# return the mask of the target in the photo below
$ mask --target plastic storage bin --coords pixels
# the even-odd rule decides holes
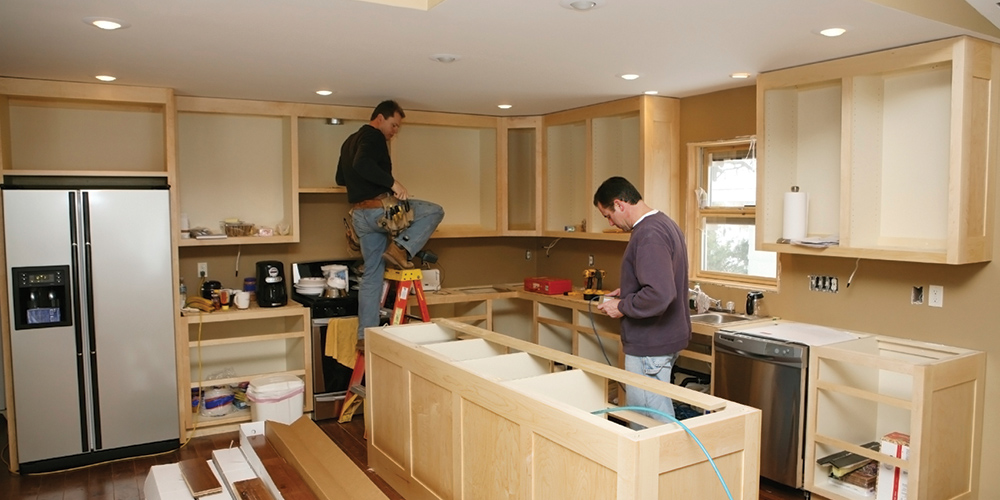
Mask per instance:
[[[302,416],[304,399],[304,382],[296,376],[290,375],[273,375],[250,380],[247,392],[247,396],[251,403],[251,413],[253,421],[271,420],[286,424],[290,424]]]

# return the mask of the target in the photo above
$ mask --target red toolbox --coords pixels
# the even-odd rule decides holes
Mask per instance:
[[[532,277],[524,279],[524,287],[526,291],[534,292],[551,295],[559,295],[572,290],[572,285],[571,280],[567,279],[554,278],[550,277]]]

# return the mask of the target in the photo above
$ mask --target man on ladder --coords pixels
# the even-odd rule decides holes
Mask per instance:
[[[354,372],[363,374],[364,329],[379,326],[383,278],[387,262],[399,269],[410,269],[414,267],[410,259],[421,254],[422,248],[443,218],[444,212],[440,205],[410,198],[407,189],[393,177],[388,143],[398,132],[405,113],[395,101],[387,100],[379,104],[372,113],[370,121],[344,141],[336,173],[337,184],[347,187],[348,201],[353,205],[346,220],[349,241],[361,252],[364,264],[359,293],[358,360]],[[356,383],[352,375],[352,386]]]

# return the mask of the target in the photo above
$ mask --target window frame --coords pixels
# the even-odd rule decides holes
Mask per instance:
[[[733,218],[754,220],[756,226],[757,206],[706,208],[700,208],[696,193],[704,184],[710,165],[708,161],[709,155],[728,151],[755,150],[756,139],[753,135],[726,140],[687,143],[687,188],[685,197],[686,213],[686,236],[688,241],[689,279],[693,281],[770,290],[777,290],[780,273],[780,263],[776,254],[776,276],[773,278],[702,270],[701,266],[702,252],[702,239],[706,219]],[[761,192],[758,183],[757,196]],[[756,247],[755,240],[752,244]]]

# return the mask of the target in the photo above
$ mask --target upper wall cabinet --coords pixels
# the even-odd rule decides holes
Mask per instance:
[[[506,156],[497,163],[503,171],[499,177],[501,181],[500,189],[502,226],[504,235],[519,236],[537,236],[541,225],[542,185],[539,173],[542,163],[543,139],[541,117],[504,117],[501,123],[500,139],[507,142],[499,148]]]
[[[413,111],[407,113],[403,126],[390,144],[394,178],[406,187],[411,197],[440,204],[446,215],[433,237],[455,237],[494,236],[499,234],[498,185],[498,165],[499,149],[498,132],[500,118],[495,117],[436,113]]]
[[[995,45],[966,36],[761,74],[757,84],[758,150],[758,189],[757,248],[777,252],[919,262],[956,264],[989,261],[992,256],[994,197],[1000,74],[1000,49]],[[806,240],[840,241],[829,246],[809,246],[785,238],[792,234],[784,225],[797,218],[806,220]],[[784,199],[794,185],[808,196],[808,210],[785,213]]]
[[[0,78],[0,166],[3,174],[24,175],[105,175],[128,176],[169,176],[173,169],[173,149],[174,99],[172,91],[168,89]]]
[[[592,203],[595,191],[605,179],[614,176],[623,176],[637,187],[647,204],[677,219],[680,215],[679,166],[679,103],[676,99],[650,96],[640,96],[544,116],[545,158],[543,197],[543,234],[547,236],[598,239],[627,239],[627,235],[613,230]]]

